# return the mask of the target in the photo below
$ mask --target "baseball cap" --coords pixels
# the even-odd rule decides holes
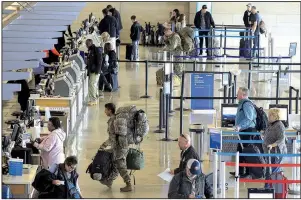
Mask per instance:
[[[188,159],[187,166],[187,167],[192,175],[197,175],[201,174],[201,165],[199,161],[195,159],[190,159],[189,161]]]
[[[253,4],[249,3],[245,6],[251,7],[252,5]]]

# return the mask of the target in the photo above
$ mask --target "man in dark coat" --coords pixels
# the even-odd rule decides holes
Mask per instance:
[[[175,175],[172,180],[169,186],[168,197],[168,198],[177,199],[200,198],[200,199],[205,198],[213,198],[213,192],[211,184],[208,181],[205,177],[206,176],[202,173],[201,164],[198,160],[194,159],[190,159],[187,163],[185,170]]]
[[[249,3],[245,6],[247,6],[247,9],[244,13],[243,19],[245,27],[248,28],[251,26],[249,22],[251,21],[249,20],[251,13],[251,9],[252,5],[253,4]]]
[[[199,31],[200,41],[200,48],[204,48],[203,47],[203,37],[201,36],[208,36],[209,32],[210,31],[206,31],[212,27],[215,28],[215,24],[213,19],[211,13],[207,11],[207,6],[205,5],[203,5],[201,10],[196,13],[194,21],[194,26],[195,24],[196,28],[201,29],[201,31]],[[208,48],[208,37],[205,37],[206,47],[206,48]],[[200,50],[200,54],[201,56],[203,52],[202,49]],[[207,49],[206,50],[207,56],[208,54],[208,49]],[[203,30],[205,31],[202,31]]]
[[[193,159],[200,160],[199,156],[194,148],[191,144],[191,139],[189,134],[182,134],[178,139],[178,143],[179,147],[182,151],[181,152],[181,160],[178,168],[175,169],[170,172],[172,174],[177,174],[185,170],[187,163],[188,160]]]
[[[115,17],[109,15],[109,10],[106,8],[102,10],[104,17],[100,22],[98,27],[100,36],[103,32],[107,32],[110,36],[112,44],[115,50],[116,48],[116,37],[119,37],[119,34],[118,23]]]
[[[115,17],[116,21],[117,19],[118,26],[118,30],[119,32],[123,29],[121,17],[119,11],[112,7],[112,5],[108,5],[107,8],[111,14],[111,16]],[[119,37],[119,36],[120,35],[116,36]]]
[[[88,49],[87,63],[87,67],[89,79],[89,90],[88,94],[89,98],[89,102],[88,105],[93,105],[97,104],[97,100],[98,96],[102,96],[103,98],[103,94],[98,95],[98,85],[99,77],[101,72],[102,60],[102,55],[98,48],[94,45],[92,40],[91,39],[87,39],[86,41],[86,45]]]

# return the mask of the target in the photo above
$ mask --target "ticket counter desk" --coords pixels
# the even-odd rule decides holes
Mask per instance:
[[[23,165],[23,174],[22,176],[18,176],[2,175],[2,182],[10,187],[13,198],[18,198],[27,199],[32,197],[33,187],[31,186],[34,180],[38,166],[39,165]]]

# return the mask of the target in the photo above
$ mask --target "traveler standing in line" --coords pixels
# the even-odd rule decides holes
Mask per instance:
[[[255,36],[255,38],[253,38],[253,46],[252,57],[255,57],[260,55],[257,55],[258,51],[257,47],[258,48],[260,47],[259,36],[260,38],[259,25],[260,22],[259,15],[256,10],[256,7],[254,6],[252,6],[251,12],[252,12],[249,19],[250,21],[252,36]]]
[[[115,17],[116,20],[118,25],[118,35],[115,37],[119,38],[119,34],[120,32],[123,28],[122,23],[121,16],[118,10],[115,9],[117,8],[113,8],[112,5],[107,5],[107,7],[105,7],[109,10],[109,14],[114,17]]]
[[[86,41],[86,45],[88,49],[87,63],[87,67],[89,79],[88,85],[89,83],[89,89],[88,94],[89,98],[89,102],[88,104],[89,106],[97,104],[98,96],[98,95],[102,98],[103,98],[103,94],[100,90],[100,94],[99,95],[98,86],[99,78],[101,71],[102,61],[102,57],[101,52],[99,52],[98,48],[94,45],[92,40],[91,39],[87,39]]]
[[[176,32],[178,32],[182,29],[186,27],[186,16],[184,14],[180,14],[179,18],[176,24]]]
[[[249,97],[249,92],[248,88],[242,87],[240,87],[237,93],[238,105],[237,112],[235,120],[235,127],[237,131],[242,132],[257,132],[256,128],[256,120],[257,114],[252,102],[249,100],[248,95]],[[248,143],[237,144],[237,151],[241,153],[242,151],[242,147],[247,147]],[[251,140],[252,135],[239,135],[240,139],[243,140]],[[246,166],[246,173],[244,173],[244,171],[245,167],[239,167],[239,173],[241,176],[245,174],[250,174],[248,173],[248,169]],[[231,175],[235,175],[235,172],[230,172]]]
[[[268,119],[269,123],[267,128],[262,135],[263,139],[263,143],[262,146],[265,154],[266,153],[270,153],[268,152],[275,154],[286,154],[287,152],[287,147],[285,142],[286,140],[285,131],[285,127],[283,123],[279,120],[280,118],[280,111],[278,108],[274,108],[269,110],[268,115]],[[271,163],[269,164],[279,164],[283,161],[283,157],[273,157],[275,156],[271,157]],[[267,170],[266,168],[266,177],[268,177],[272,172],[269,171],[269,166]],[[277,167],[272,167],[273,173],[277,168]],[[269,157],[266,157],[266,162],[269,163]]]
[[[119,35],[118,23],[115,17],[109,15],[109,12],[107,8],[106,8],[102,10],[104,17],[100,22],[98,27],[100,36],[103,32],[108,32],[110,36],[114,49],[115,51],[116,49],[116,37],[120,36]]]
[[[179,167],[175,169],[170,171],[170,173],[174,175],[179,173],[183,171],[185,171],[185,169],[187,165],[188,160],[193,159],[200,161],[199,155],[197,153],[195,149],[191,144],[191,138],[189,134],[182,134],[178,139],[178,145],[181,151],[180,158],[181,158],[180,162]]]
[[[194,159],[190,159],[189,161],[188,159],[187,165],[184,171],[182,171],[175,175],[169,185],[168,198],[177,199],[200,198],[200,199],[205,198],[213,198],[213,190],[210,183],[208,181],[205,177],[206,176],[202,173],[201,164],[198,160]]]
[[[64,150],[64,142],[66,138],[66,134],[61,128],[60,119],[57,117],[51,117],[48,122],[48,129],[51,133],[48,136],[40,138],[39,142],[34,142],[33,146],[34,146],[41,151],[42,167],[45,169],[49,169],[47,168],[54,164],[58,164],[64,162],[65,157]]]
[[[247,10],[244,12],[243,21],[246,28],[248,28],[252,25],[249,24],[250,20],[249,20],[251,13],[252,4],[250,3],[249,3],[245,6],[247,6]]]
[[[126,135],[117,135],[115,131],[115,116],[116,106],[112,103],[107,103],[109,104],[105,104],[105,114],[110,118],[108,121],[108,129],[107,129],[109,136],[108,140],[105,141],[100,147],[100,149],[104,149],[108,146],[112,146],[111,147],[113,154],[113,162],[122,178],[126,184],[127,185],[119,190],[122,192],[128,192],[132,191],[133,187],[132,189],[131,179],[127,169],[126,159],[129,148],[127,137]],[[112,179],[112,182],[108,182],[106,185],[111,188],[113,181]]]
[[[180,13],[178,9],[174,9],[172,12],[171,18],[170,21],[171,27],[171,29],[174,33],[176,30],[176,24],[178,21],[180,17]]]
[[[132,23],[130,37],[132,41],[132,49],[131,60],[135,61],[139,60],[139,44],[141,32],[142,28],[140,24],[138,22],[135,15],[133,15],[132,17],[131,15],[131,20],[133,24]]]
[[[194,26],[195,24],[196,28],[200,29],[199,33],[200,39],[200,48],[204,48],[203,47],[203,36],[205,36],[206,50],[207,56],[209,55],[208,47],[209,43],[208,37],[206,37],[209,33],[209,30],[211,27],[215,28],[215,24],[213,19],[211,13],[207,11],[207,6],[205,5],[203,5],[201,10],[196,13],[194,21]],[[200,51],[200,55],[204,54],[203,53],[203,50],[201,49]],[[206,30],[204,31],[201,30]]]

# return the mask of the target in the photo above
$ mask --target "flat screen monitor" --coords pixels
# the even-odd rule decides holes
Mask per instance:
[[[288,119],[288,105],[280,104],[270,104],[269,107],[269,109],[274,108],[278,108],[280,111],[280,119],[283,123],[286,128],[289,126]]]
[[[17,124],[16,123],[13,127],[13,129],[11,135],[11,139],[12,141],[16,141],[19,136],[20,128],[21,127]]]
[[[248,198],[251,199],[274,199],[274,189],[255,188],[248,188]]]
[[[238,104],[222,104],[221,107],[221,127],[231,127],[235,126],[235,121],[237,110]]]

